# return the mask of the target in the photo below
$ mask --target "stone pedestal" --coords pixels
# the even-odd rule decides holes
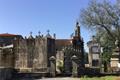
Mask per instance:
[[[52,56],[49,58],[50,62],[50,75],[53,77],[55,77],[56,73],[55,74],[56,70],[56,60],[54,56]]]
[[[75,55],[73,56],[72,56],[71,60],[72,58],[72,75],[73,77],[77,77],[78,75],[78,59]]]

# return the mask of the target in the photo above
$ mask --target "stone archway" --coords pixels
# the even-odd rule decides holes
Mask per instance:
[[[81,73],[81,69],[82,71],[84,67],[83,63],[85,62],[81,61],[84,59],[80,59],[84,57],[81,57],[81,55],[82,54],[80,49],[78,49],[74,48],[71,44],[70,46],[63,47],[61,50],[57,51],[56,56],[56,61],[57,63],[61,61],[63,62],[63,66],[61,66],[63,70],[62,72],[61,70],[61,74],[64,74],[66,76],[71,76],[73,73],[73,61],[75,61],[71,58],[74,56],[77,56],[77,65],[78,63],[77,67],[79,67],[77,69],[77,71],[78,69],[77,74],[81,74],[84,72]]]

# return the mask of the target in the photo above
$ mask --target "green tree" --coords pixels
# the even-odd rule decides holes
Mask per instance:
[[[80,17],[80,21],[84,26],[88,28],[96,31],[96,37],[98,42],[100,43],[103,48],[103,52],[101,56],[102,58],[103,63],[104,63],[105,67],[107,67],[107,65],[110,61],[110,58],[114,48],[115,48],[115,41],[118,40],[119,42],[119,46],[120,44],[120,0],[116,0],[116,4],[115,2],[114,4],[109,2],[109,0],[104,0],[101,2],[96,1],[98,0],[91,0],[87,8],[86,8],[82,10],[81,11]]]
[[[120,33],[120,1],[118,0],[117,0],[115,4],[110,3],[108,0],[105,0],[101,2],[97,2],[97,0],[91,0],[87,8],[86,8],[82,10],[81,11],[80,18],[80,22],[85,26],[91,29],[100,30],[98,29],[103,30],[105,30],[110,37],[110,39],[114,40],[114,42],[117,38],[120,42],[120,35],[119,37]],[[117,32],[115,33],[113,35],[113,32]]]
[[[87,65],[88,63],[88,53],[86,51],[84,54],[84,61]]]
[[[103,50],[101,54],[102,63],[104,64],[104,71],[107,72],[109,67],[108,67],[110,63],[110,59],[112,55],[113,51],[113,50],[115,47],[114,41],[108,38],[110,38],[110,37],[107,33],[106,31],[98,31],[96,34],[96,38],[97,40],[100,44]]]

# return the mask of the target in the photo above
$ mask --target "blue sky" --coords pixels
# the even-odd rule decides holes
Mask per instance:
[[[28,36],[31,30],[33,33],[33,35],[37,35],[39,30],[41,33],[45,35],[48,32],[45,32],[49,29],[51,34],[56,33],[57,38],[70,38],[70,34],[74,32],[75,25],[80,13],[80,10],[83,8],[87,7],[88,3],[91,0],[0,0],[0,33],[7,33],[20,34],[24,36]],[[84,40],[86,46],[86,42],[90,40],[90,38],[92,35],[92,33],[84,28],[85,27],[81,25],[81,34]]]

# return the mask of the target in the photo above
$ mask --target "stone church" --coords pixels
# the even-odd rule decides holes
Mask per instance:
[[[2,74],[0,74],[0,78],[8,78],[12,77],[12,71],[16,69],[17,73],[49,73],[53,75],[51,76],[55,76],[56,72],[56,63],[57,61],[61,61],[63,62],[63,66],[64,68],[63,73],[70,75],[74,73],[77,75],[78,74],[82,74],[84,69],[84,42],[80,34],[80,27],[78,22],[77,21],[75,28],[75,34],[69,39],[56,39],[55,34],[53,38],[49,33],[46,36],[40,35],[40,33],[34,38],[31,33],[29,37],[27,38],[25,37],[24,39],[22,36],[18,35],[14,35],[10,34],[4,35],[5,39],[1,33],[0,37],[0,45],[2,45],[0,48],[0,73],[4,73]],[[11,75],[9,77],[5,76],[7,75]],[[8,41],[9,43],[9,44],[7,43]],[[13,46],[8,46],[11,45]],[[75,65],[77,66],[74,66]],[[8,71],[5,71],[6,70]]]
[[[80,34],[80,27],[78,22],[77,21],[75,28],[75,32],[73,33],[75,33],[72,37],[71,39],[56,39],[55,41],[57,54],[56,52],[56,61],[60,61],[59,60],[63,62],[64,66],[64,73],[67,74],[71,74],[72,72],[73,65],[72,64],[72,57],[76,57],[77,58],[77,62],[76,63],[78,64],[77,67],[78,72],[76,73],[80,74],[81,71],[84,70],[84,46],[83,48],[84,44],[83,40]]]

